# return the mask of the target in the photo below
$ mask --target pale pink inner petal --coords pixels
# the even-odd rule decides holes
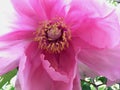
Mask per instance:
[[[22,0],[18,1],[16,0],[11,0],[11,4],[12,3],[14,8],[16,9],[17,13],[18,13],[23,16],[27,16],[31,17],[35,16],[35,12],[31,5],[30,4],[29,0]]]
[[[29,0],[30,3],[32,7],[36,13],[37,16],[38,14],[39,19],[42,20],[46,20],[47,18],[46,14],[44,10],[44,6],[43,8],[42,4],[40,0]]]
[[[8,22],[12,24],[9,25],[10,30],[11,28],[13,32],[14,31],[27,30],[25,31],[36,30],[37,29],[39,24],[39,20],[38,19],[31,16],[32,17],[26,16],[22,15],[24,16],[17,14],[15,14],[13,20],[10,22]]]
[[[36,29],[38,26],[39,20],[37,15],[31,5],[29,1],[30,0],[22,0],[18,1],[14,0],[11,0],[11,4],[12,2],[14,9],[17,11],[13,13],[12,12],[13,16],[11,19],[12,19],[10,23],[13,23],[11,24],[10,24],[10,28],[13,30],[36,30]]]
[[[7,33],[13,31],[8,27],[10,26],[14,16],[13,14],[15,11],[11,4],[10,0],[3,0],[5,1],[1,1],[0,4],[0,9],[1,7],[0,12],[0,35],[3,35]]]
[[[72,30],[72,36],[75,37],[79,37],[84,40],[84,41],[89,43],[89,44],[97,47],[100,48],[109,47],[107,48],[112,47],[113,47],[118,44],[120,39],[119,38],[120,33],[119,29],[119,25],[117,21],[116,19],[118,18],[113,19],[115,20],[116,20],[116,22],[114,21],[111,21],[112,18],[109,17],[108,15],[108,18],[106,17],[107,18],[101,19],[94,19],[86,18],[80,25],[78,30],[76,27],[76,30],[75,28],[73,32]],[[109,18],[111,18],[109,20],[105,20],[108,19]]]
[[[34,36],[34,32],[32,31],[14,31],[16,32],[12,32],[2,36],[0,36],[0,41],[9,41],[22,40],[31,40],[29,41],[33,40]]]
[[[0,42],[0,65],[1,63],[0,68],[0,75],[4,74],[13,69],[17,67],[18,67],[19,61],[22,57],[24,53],[24,49],[27,44],[27,42],[21,41],[14,41],[10,42],[6,41],[8,42]]]
[[[116,48],[106,49],[97,49],[93,48],[85,49],[81,49],[78,56],[78,59],[85,64],[90,68],[101,75],[105,76],[111,80],[115,80],[120,79],[120,74],[119,69],[120,71],[120,64],[119,66],[120,60],[119,61],[120,57],[120,54],[119,56],[120,51],[120,47],[114,47]]]
[[[61,17],[65,15],[65,8],[67,4],[68,3],[65,3],[66,0],[65,1],[61,0],[30,0],[32,6],[36,12],[36,14],[38,14],[40,18],[45,19],[51,19],[57,17]]]
[[[73,82],[73,90],[82,90],[81,87],[80,83],[82,82],[80,82],[81,76],[79,75],[79,71],[77,74],[76,72],[76,76]]]
[[[95,78],[97,76],[101,76],[99,74],[94,71],[84,64],[80,62],[78,62],[78,68],[81,78],[81,79],[85,79],[87,77]]]
[[[112,6],[107,5],[106,1],[102,0],[99,1],[95,0],[89,1],[91,0],[83,0],[85,1],[81,0],[72,0],[70,9],[69,9],[67,17],[66,17],[68,21],[69,19],[70,23],[72,19],[73,20],[75,19],[68,16],[70,15],[70,16],[74,14],[74,16],[76,16],[80,18],[80,16],[88,16],[96,18],[97,17],[105,17],[106,16],[116,8],[110,7]],[[76,14],[73,13],[74,11],[75,13]],[[82,20],[82,17],[81,18]]]
[[[117,15],[116,14],[114,9],[112,8],[108,8],[101,0],[101,3],[96,2],[98,1],[92,0],[94,1],[84,0],[86,1],[79,0],[75,0],[72,5],[65,19],[66,23],[70,26],[71,26],[72,33],[72,37],[79,37],[89,44],[99,48],[109,47],[113,47],[119,43],[120,37],[119,39],[120,34],[119,27],[120,27]],[[81,5],[77,5],[80,3],[81,1]],[[105,9],[104,10],[102,6],[104,6]],[[104,14],[102,11],[102,10],[104,11],[105,10]],[[96,8],[98,8],[98,12],[97,10]],[[83,4],[86,3],[85,5]],[[98,7],[97,5],[98,4]],[[97,12],[99,13],[96,13]]]

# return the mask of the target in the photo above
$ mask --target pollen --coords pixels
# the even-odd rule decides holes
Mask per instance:
[[[34,41],[37,41],[38,43],[38,48],[40,48],[42,50],[46,51],[50,53],[57,53],[55,54],[59,53],[69,47],[69,42],[71,39],[71,34],[70,30],[67,26],[60,17],[59,19],[55,19],[47,21],[45,21],[41,23],[40,23],[38,28],[35,32],[35,34],[34,32],[35,36]]]

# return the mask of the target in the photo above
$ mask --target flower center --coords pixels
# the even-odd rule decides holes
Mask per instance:
[[[63,21],[64,20],[59,19],[55,20],[57,19],[53,20],[52,20],[44,22],[40,24],[38,29],[37,29],[35,33],[35,38],[33,39],[39,43],[38,47],[42,50],[46,51],[50,53],[59,53],[65,49],[69,47],[69,40],[71,39],[71,35],[70,31]]]
[[[54,41],[60,38],[62,34],[61,30],[60,30],[56,27],[53,28],[47,31],[47,33],[49,40]]]

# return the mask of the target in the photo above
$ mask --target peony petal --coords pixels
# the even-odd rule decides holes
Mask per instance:
[[[0,35],[3,35],[10,32],[25,30],[36,30],[37,26],[38,28],[38,23],[37,16],[36,18],[34,14],[34,16],[29,16],[21,14],[20,15],[17,11],[17,14],[14,7],[13,9],[13,7],[15,3],[16,7],[16,9],[18,5],[19,9],[22,9],[21,13],[24,9],[22,8],[24,7],[20,7],[21,3],[23,6],[24,2],[23,4],[22,0],[20,2],[20,4],[18,0],[16,3],[16,0],[13,0],[14,3],[13,3],[12,4],[10,0],[3,0],[5,1],[1,1],[0,4],[0,9],[1,7],[0,14],[1,15],[0,18],[1,22],[0,27]],[[17,2],[17,6],[16,4]],[[13,6],[11,5],[13,4]]]
[[[26,51],[26,56],[23,56],[25,57],[21,59],[23,60],[20,60],[19,70],[18,77],[20,84],[17,84],[22,86],[20,86],[22,90],[74,90],[72,89],[73,87],[73,81],[75,77],[75,76],[71,78],[69,82],[65,82],[60,80],[60,79],[59,80],[55,80],[52,78],[51,77],[48,71],[47,69],[46,71],[46,68],[50,70],[47,65],[44,64],[48,64],[46,62],[46,60],[41,60],[44,59],[44,55],[42,55],[37,46],[37,43],[33,42],[29,45],[29,46],[27,50]],[[54,75],[56,73],[53,73],[53,77]],[[59,76],[59,74],[57,78],[60,78]],[[55,70],[54,72],[56,72]]]
[[[61,69],[64,73],[65,72],[70,76],[74,76],[76,72],[76,70],[75,70],[77,66],[77,63],[75,57],[75,52],[72,46],[70,45],[68,49],[67,49],[61,53],[60,52],[59,61],[59,65],[60,71]],[[68,58],[68,56],[69,56],[69,57]]]
[[[117,4],[119,5],[115,8],[117,9],[116,12],[117,15],[119,20],[119,25],[120,23],[120,9],[119,11],[120,7],[120,4]]]
[[[120,54],[119,56],[120,51],[120,47],[114,47],[116,48],[108,49],[99,49],[93,48],[85,49],[81,49],[78,55],[78,59],[93,70],[103,76],[105,76],[111,80],[111,81],[115,80],[120,79],[120,74],[119,69],[120,71],[120,64],[119,66],[120,60]]]
[[[39,16],[40,18],[47,19],[51,19],[56,17],[56,16],[60,17],[65,15],[65,8],[66,4],[69,5],[66,3],[64,2],[69,0],[62,1],[64,0],[30,0],[32,6],[36,12]]]
[[[8,26],[10,27],[9,28],[13,30],[11,31],[23,31],[21,30],[26,31],[24,30],[29,31],[33,30],[31,31],[35,30],[34,31],[38,28],[39,22],[39,21],[35,16],[35,18],[31,16],[32,17],[25,16],[19,15],[21,14],[17,14],[13,16],[15,17],[10,21],[12,22],[8,22],[12,24]]]
[[[1,7],[0,12],[0,35],[3,35],[7,33],[13,31],[8,27],[12,24],[10,22],[14,19],[12,19],[14,17],[13,14],[15,12],[10,2],[10,0],[6,0],[2,1],[0,0],[0,9]],[[8,10],[8,8],[9,8],[9,9]],[[11,17],[12,17],[12,18],[11,18]]]
[[[86,42],[79,37],[77,36],[73,36],[71,39],[71,43],[75,51],[76,52],[77,52],[82,48],[90,48],[94,46],[92,46],[87,42]]]
[[[33,17],[35,14],[35,12],[31,6],[29,0],[21,0],[19,1],[15,0],[11,0],[11,2],[13,5],[17,12],[18,13],[21,15],[30,16],[28,17]]]
[[[0,65],[1,63],[0,68],[0,75],[4,74],[13,69],[17,67],[18,67],[19,61],[21,59],[24,52],[25,45],[27,45],[27,43],[23,41],[22,42],[20,41],[13,41],[11,42],[0,42]]]
[[[42,6],[41,1],[39,0],[29,0],[30,3],[32,7],[36,13],[37,16],[38,14],[39,19],[42,20],[46,20],[47,18],[46,14],[43,7]]]
[[[66,83],[61,81],[55,81],[51,79],[51,78],[46,71],[39,62],[40,65],[36,67],[37,66],[33,64],[28,60],[25,62],[21,64],[23,65],[20,65],[19,70],[19,77],[21,87],[20,85],[21,88],[22,86],[22,90],[72,90],[69,84]],[[23,61],[25,61],[24,59]]]
[[[17,40],[15,41],[20,40],[28,40],[33,39],[34,36],[33,31],[14,31],[16,32],[12,32],[0,37],[0,41],[14,41]]]
[[[22,90],[20,86],[20,81],[19,83],[18,77],[15,83],[15,89],[18,90]],[[18,75],[17,74],[17,76],[18,76]]]
[[[64,76],[67,76],[67,78],[73,78],[75,76],[76,72],[77,63],[75,59],[75,53],[72,47],[70,46],[69,48],[59,54],[52,54],[46,53],[48,54],[44,53],[45,54],[45,58],[46,62],[48,62],[49,63],[46,69],[50,74],[53,73],[52,70],[53,67],[53,71],[54,70]],[[66,83],[68,81],[69,80],[62,78],[64,79],[61,79],[59,78],[59,80],[63,80],[65,81]],[[51,76],[54,80],[55,78],[56,77],[51,75]],[[51,67],[51,70],[47,68]],[[69,55],[69,59],[68,57]],[[56,78],[57,80],[57,77]],[[67,81],[66,81],[65,80],[66,80],[67,80]]]
[[[96,1],[98,0],[91,0],[93,1],[86,0],[82,1],[84,0],[72,0],[71,4],[70,5],[70,9],[68,11],[68,15],[67,13],[66,19],[70,21],[67,22],[71,22],[71,20],[74,21],[72,20],[80,21],[76,19],[79,18],[77,17],[82,18],[80,20],[85,18],[82,17],[88,17],[88,16],[92,18],[103,17],[107,16],[107,15],[115,9],[115,7],[110,7],[112,6],[108,5],[108,2],[107,4],[105,0]],[[75,18],[72,18],[73,17]]]
[[[69,82],[69,78],[65,75],[61,73],[56,71],[56,67],[52,67],[52,65],[51,65],[54,61],[50,63],[49,61],[45,60],[44,61],[44,56],[42,54],[41,59],[43,66],[52,79],[56,81],[62,81],[68,83]],[[55,60],[53,58],[49,58],[50,59],[52,60],[50,61]],[[48,55],[47,57],[48,59]],[[52,56],[51,55],[51,57],[52,57]]]
[[[97,1],[93,0],[94,1],[84,0],[84,2],[81,0],[75,0],[72,5],[68,13],[68,14],[65,19],[66,19],[66,23],[70,26],[71,26],[72,33],[72,37],[79,37],[89,44],[99,48],[109,47],[113,47],[119,43],[120,37],[119,39],[120,33],[119,29],[120,27],[117,15],[116,16],[115,9],[113,8],[111,8],[106,5],[105,4],[105,3],[101,1],[100,5]],[[80,3],[82,3],[82,5],[77,5]],[[103,14],[103,10],[107,10],[104,12]],[[85,5],[83,4],[86,3]],[[102,8],[104,7],[105,9]],[[87,4],[89,5],[86,5]],[[77,7],[78,6],[80,7]],[[86,6],[88,7],[85,7]]]
[[[76,30],[75,33],[73,32],[74,35],[78,36],[85,41],[89,43],[89,44],[99,48],[103,48],[108,47],[108,48],[116,46],[119,42],[120,39],[119,38],[120,34],[118,22],[116,23],[109,21],[104,20],[106,19],[96,20],[98,21],[91,19],[92,20],[86,19],[87,20],[83,22],[85,23],[82,23],[80,28],[78,29],[80,30]],[[79,31],[79,36],[78,34]]]
[[[80,62],[78,62],[79,73],[81,77],[81,79],[85,79],[87,77],[95,78],[96,76],[100,76],[100,75],[92,70],[84,64]]]
[[[19,1],[15,0],[11,0],[12,5],[13,3],[14,8],[16,11],[16,13],[13,13],[14,17],[15,18],[11,17],[13,18],[12,23],[13,23],[15,24],[11,25],[12,29],[15,30],[35,30],[38,25],[38,16],[37,15],[31,6],[29,0],[21,0]]]
[[[79,73],[77,73],[75,78],[73,82],[73,90],[82,90],[80,84],[81,82],[80,81],[81,77],[80,77]]]

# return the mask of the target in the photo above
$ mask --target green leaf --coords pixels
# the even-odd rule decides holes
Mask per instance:
[[[14,87],[10,84],[8,84],[5,89],[6,90],[14,90]]]
[[[107,82],[107,78],[103,77],[97,77],[97,81],[100,81],[104,84],[108,83]]]
[[[10,81],[17,73],[17,69],[15,69],[5,74],[0,77],[0,88],[2,88],[6,83],[10,83]]]
[[[110,87],[109,86],[107,90],[114,90]]]
[[[81,82],[82,90],[91,90],[90,86],[91,85],[83,80],[81,80]]]
[[[98,87],[98,90],[106,90],[107,86],[106,88],[106,85],[102,85]]]

